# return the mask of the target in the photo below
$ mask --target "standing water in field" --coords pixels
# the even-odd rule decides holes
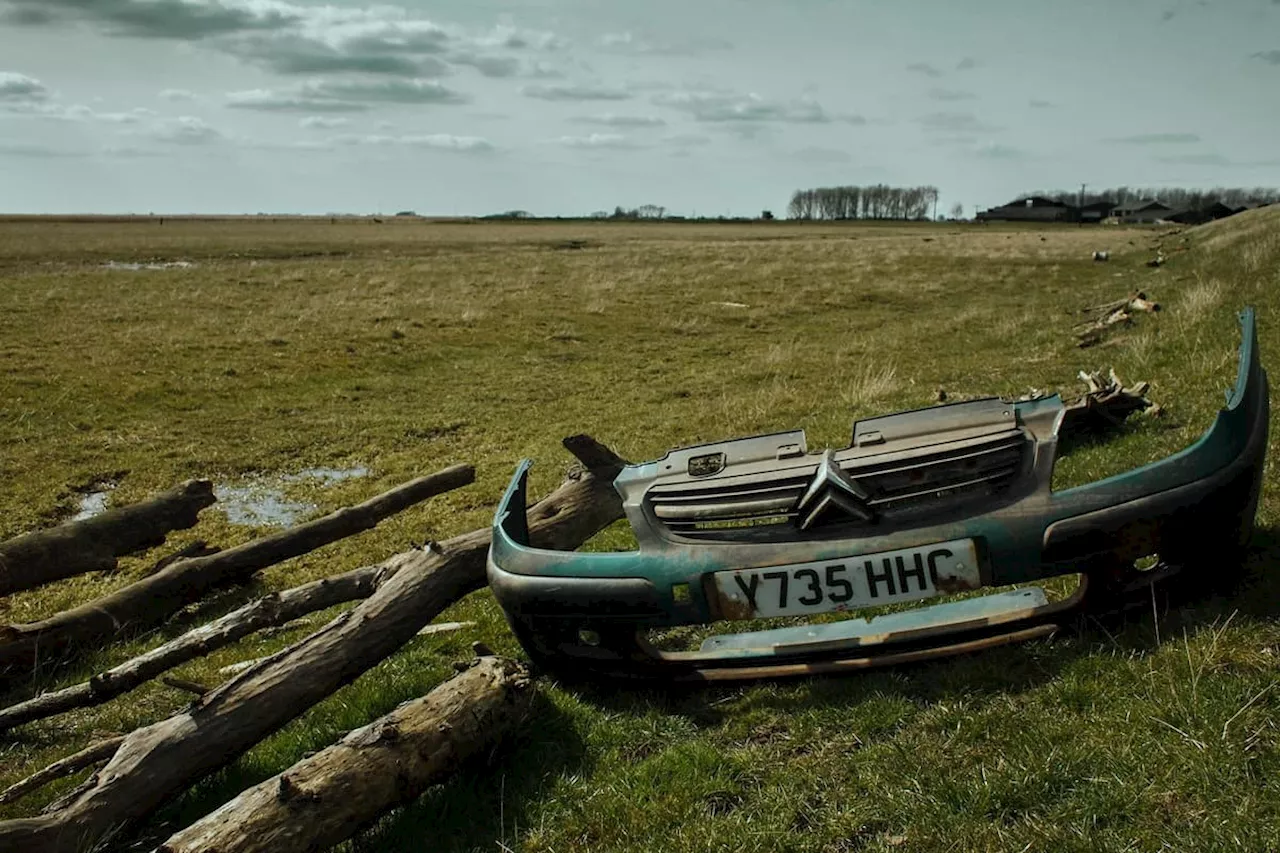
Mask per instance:
[[[239,525],[288,527],[296,524],[318,510],[317,504],[287,498],[282,487],[264,478],[255,478],[236,485],[222,484],[215,487],[215,494],[218,500],[214,507],[222,510],[230,523]],[[275,479],[282,483],[317,483],[323,487],[369,475],[369,470],[362,465],[343,469],[324,467],[309,468],[294,474],[281,475]]]

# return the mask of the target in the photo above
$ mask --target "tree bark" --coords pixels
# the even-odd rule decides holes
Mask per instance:
[[[491,531],[487,528],[460,535],[427,549],[400,554],[383,564],[396,567],[396,575],[365,601],[306,638],[226,682],[178,714],[132,733],[93,784],[57,813],[0,823],[0,849],[24,850],[28,853],[75,853],[92,848],[114,832],[152,813],[158,806],[199,779],[234,760],[253,745],[399,649],[444,608],[486,583],[485,562]],[[532,541],[538,547],[572,551],[612,521],[623,517],[621,502],[611,483],[625,463],[606,448],[584,435],[566,439],[564,444],[589,470],[571,472],[569,480],[527,512]]]
[[[287,623],[310,613],[353,600],[366,598],[390,575],[378,565],[311,582],[279,593],[271,593],[154,649],[91,677],[88,681],[40,695],[0,711],[0,731],[77,708],[102,704],[181,664],[206,655],[267,627]]]
[[[0,804],[6,804],[22,797],[54,780],[68,776],[85,768],[109,760],[124,740],[123,735],[92,744],[79,752],[56,762],[0,792]]]
[[[0,597],[86,572],[115,569],[118,557],[161,544],[170,531],[195,526],[199,511],[215,502],[211,481],[192,480],[141,502],[110,510],[98,516],[19,536],[0,543]]]
[[[162,844],[156,853],[298,853],[325,849],[348,838],[390,808],[414,801],[428,786],[442,782],[466,760],[494,744],[526,715],[534,692],[526,669],[513,662],[489,656],[467,671],[365,727],[353,731],[336,744],[292,766],[285,772],[255,786]]]
[[[207,556],[181,560],[110,595],[34,623],[0,626],[0,674],[34,667],[42,661],[59,655],[72,646],[112,637],[120,632],[159,623],[212,589],[247,582],[259,570],[371,528],[385,518],[426,499],[473,482],[475,469],[468,465],[458,465],[402,485],[361,504],[339,510],[324,517],[254,541]]]

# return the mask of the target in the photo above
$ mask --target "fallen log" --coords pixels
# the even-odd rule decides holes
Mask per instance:
[[[32,668],[41,662],[55,659],[73,645],[82,645],[160,622],[213,589],[247,582],[257,571],[376,526],[379,521],[428,498],[466,485],[474,481],[474,468],[469,465],[457,465],[431,475],[413,480],[356,506],[340,509],[322,518],[211,555],[180,560],[116,592],[41,621],[19,625],[0,626],[0,673]]]
[[[103,704],[182,664],[220,649],[264,628],[287,623],[306,615],[339,604],[368,597],[391,574],[377,565],[358,569],[262,597],[207,624],[198,627],[156,648],[93,676],[87,681],[43,694],[0,710],[0,731],[77,708]]]
[[[1160,414],[1160,408],[1145,397],[1150,387],[1146,381],[1126,388],[1113,369],[1105,380],[1100,372],[1088,373],[1080,370],[1079,377],[1088,386],[1088,391],[1078,400],[1066,406],[1058,433],[1060,438],[1073,438],[1087,434],[1111,431],[1122,424],[1131,414],[1147,411],[1151,414]]]
[[[21,850],[27,853],[79,853],[142,818],[188,786],[231,761],[313,705],[398,650],[441,611],[467,593],[485,586],[485,559],[490,539],[489,527],[461,535],[428,548],[397,555],[384,564],[397,567],[394,576],[365,601],[297,643],[268,658],[191,703],[183,712],[129,734],[114,757],[78,795],[52,814],[0,822],[0,850]],[[583,435],[564,440],[565,446],[587,469],[574,471],[558,489],[528,510],[529,530],[535,546],[572,551],[610,523],[623,517],[621,502],[611,483],[625,463],[607,448]]]
[[[416,700],[403,704],[382,718],[345,736],[341,741],[297,763],[283,773],[254,786],[159,846],[156,853],[294,853],[326,849],[348,838],[390,808],[411,802],[429,786],[443,781],[467,759],[490,747],[526,715],[534,692],[527,671],[516,663],[488,656],[469,669]]]
[[[57,779],[68,776],[88,767],[105,762],[111,758],[124,740],[124,736],[120,736],[97,742],[74,754],[58,761],[36,773],[12,785],[0,793],[0,805],[12,802],[41,787]]]
[[[116,569],[118,557],[162,544],[170,531],[194,527],[199,512],[216,501],[211,484],[208,480],[192,480],[143,501],[107,511],[97,516],[22,535],[0,543],[0,596],[27,589],[83,573]]]

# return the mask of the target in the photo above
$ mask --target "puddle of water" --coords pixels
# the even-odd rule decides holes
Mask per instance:
[[[194,268],[197,264],[187,261],[179,261],[156,263],[142,263],[109,261],[102,266],[107,269],[136,271],[147,270],[184,269]]]
[[[321,485],[326,486],[345,481],[367,477],[370,473],[368,468],[361,466],[355,466],[350,468],[341,469],[326,467],[320,467],[305,469],[296,474],[284,475],[280,478],[286,482],[319,481]]]
[[[287,500],[280,489],[261,484],[230,486],[224,485],[215,487],[216,506],[224,512],[230,523],[239,525],[288,527],[296,524],[305,516],[317,510],[316,504]]]
[[[272,483],[318,482],[323,488],[337,483],[368,476],[370,471],[362,465],[349,468],[316,467],[270,479],[251,480],[241,485],[220,485],[215,487],[216,507],[221,509],[232,524],[255,526],[269,526],[288,527],[297,524],[318,510],[317,504],[287,498],[282,488]]]
[[[74,521],[85,520],[99,515],[106,511],[106,504],[110,489],[89,492],[81,496],[78,507],[78,512],[70,519]]]

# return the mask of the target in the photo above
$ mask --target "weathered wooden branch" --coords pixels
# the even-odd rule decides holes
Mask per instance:
[[[1111,430],[1119,426],[1131,414],[1150,410],[1151,414],[1159,414],[1160,408],[1145,397],[1149,389],[1149,382],[1140,382],[1127,389],[1112,369],[1105,380],[1100,372],[1088,373],[1080,370],[1079,376],[1089,390],[1078,400],[1066,406],[1058,434],[1060,439],[1074,438],[1084,434]]]
[[[174,716],[133,732],[89,787],[55,813],[0,823],[0,848],[37,853],[75,853],[94,846],[107,835],[152,813],[158,806],[194,782],[235,759],[253,745],[400,648],[444,608],[485,583],[485,559],[491,531],[487,528],[452,538],[429,549],[400,554],[386,562],[396,567],[395,575],[365,601],[307,637],[221,685]],[[527,512],[532,540],[538,547],[571,550],[623,515],[621,502],[611,483],[625,462],[589,437],[577,436],[563,442],[589,469],[572,471],[568,480]]]
[[[199,511],[215,502],[211,481],[192,480],[140,502],[107,511],[97,516],[22,535],[0,543],[0,596],[87,572],[115,569],[118,557],[161,544],[170,531],[195,526]]]
[[[371,528],[385,518],[426,499],[474,482],[474,468],[469,465],[458,465],[402,485],[361,504],[339,510],[324,517],[254,541],[207,556],[181,560],[121,590],[36,623],[0,626],[0,673],[32,668],[40,661],[55,658],[73,645],[81,645],[162,621],[211,590],[248,581],[259,570]]]
[[[88,681],[40,695],[0,711],[0,731],[77,708],[102,704],[181,664],[206,655],[267,627],[288,623],[305,615],[339,604],[368,597],[391,573],[377,566],[370,566],[305,584],[282,592],[269,594],[154,649],[91,677]]]
[[[120,736],[97,742],[74,754],[56,762],[0,792],[0,805],[12,802],[41,787],[57,779],[71,775],[83,769],[109,760],[124,740],[124,736]]]
[[[167,686],[199,696],[203,696],[210,692],[210,688],[204,684],[188,680],[170,676],[165,676],[161,678],[161,682]]]
[[[1148,300],[1145,293],[1137,291],[1122,299],[1106,304],[1083,309],[1082,313],[1091,313],[1096,315],[1094,319],[1075,325],[1075,332],[1078,339],[1077,344],[1080,348],[1086,348],[1100,342],[1105,331],[1114,325],[1128,325],[1132,323],[1132,314],[1136,312],[1156,312],[1160,310],[1160,305],[1154,301]]]
[[[429,786],[443,781],[466,760],[494,744],[526,715],[534,692],[527,671],[516,663],[488,656],[469,669],[416,700],[404,704],[382,718],[345,736],[340,742],[291,766],[288,770],[249,789],[159,846],[156,853],[298,853],[325,849],[348,838],[388,809],[412,801]]]

